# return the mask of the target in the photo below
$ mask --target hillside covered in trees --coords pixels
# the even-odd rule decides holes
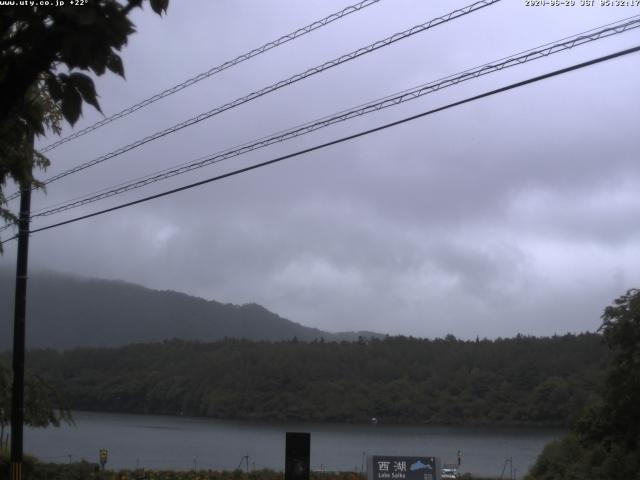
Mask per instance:
[[[606,308],[602,316],[601,332],[610,352],[609,361],[606,367],[602,396],[597,402],[591,403],[581,412],[564,437],[547,445],[525,480],[562,480],[605,479],[640,480],[640,289],[630,289]]]
[[[350,343],[304,342],[257,343],[235,339],[203,344],[176,340],[157,344],[139,344],[118,348],[86,348],[63,352],[44,350],[31,352],[27,360],[28,367],[44,377],[65,394],[72,409],[122,412],[204,416],[218,418],[347,422],[368,422],[373,416],[383,423],[404,423],[565,426],[583,406],[596,398],[608,353],[599,334],[583,334],[547,338],[519,337],[511,339],[461,341],[451,337],[433,340],[395,337]]]
[[[301,325],[280,316],[255,303],[237,305],[212,301],[173,291],[158,291],[128,282],[87,278],[57,273],[35,271],[29,277],[27,340],[29,348],[67,349],[77,347],[110,347],[142,342],[160,342],[167,339],[179,338],[185,340],[214,341],[229,337],[260,341],[290,340],[296,337],[302,340],[326,339],[336,341],[354,341],[360,336],[369,337],[379,335],[372,332],[352,332],[332,333]],[[15,281],[14,272],[0,267],[0,335],[0,350],[10,349]]]

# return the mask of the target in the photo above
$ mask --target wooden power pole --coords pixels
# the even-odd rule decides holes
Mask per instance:
[[[23,446],[24,400],[26,307],[28,268],[28,249],[30,222],[31,185],[26,182],[21,187],[17,257],[16,280],[14,312],[13,355],[13,360],[12,364],[13,374],[11,409],[11,437],[10,480],[22,480]],[[29,155],[33,155],[33,145],[30,141],[30,150]]]

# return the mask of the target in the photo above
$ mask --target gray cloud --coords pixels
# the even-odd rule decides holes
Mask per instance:
[[[93,276],[120,278],[156,288],[169,288],[227,302],[257,302],[297,322],[330,330],[364,329],[424,336],[509,336],[519,332],[539,335],[596,329],[602,308],[623,291],[640,283],[638,252],[640,205],[637,194],[640,183],[637,86],[640,67],[637,58],[628,57],[434,115],[407,125],[174,196],[34,236],[31,265]],[[38,195],[34,205],[41,207],[204,155],[531,47],[637,13],[639,9],[525,8],[520,1],[502,3],[322,74],[143,147],[86,172],[51,185],[46,197]],[[174,2],[162,21],[147,11],[135,15],[139,31],[124,53],[128,81],[105,77],[98,80],[104,110],[110,113],[345,5],[340,2]],[[383,1],[377,6],[206,81],[126,119],[51,152],[55,164],[45,177],[362,45],[448,11],[466,2]],[[50,219],[59,220],[179,185],[365,129],[518,80],[633,45],[639,38],[635,32],[445,90],[420,100],[344,124],[89,207]],[[82,122],[88,124],[101,117],[88,110]],[[2,263],[13,262],[14,248],[9,247]]]

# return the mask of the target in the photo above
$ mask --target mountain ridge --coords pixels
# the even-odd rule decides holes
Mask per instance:
[[[207,342],[228,338],[238,338],[256,341],[278,341],[296,338],[302,341],[324,340],[329,341],[353,341],[361,337],[384,337],[374,332],[328,332],[291,321],[256,303],[239,305],[219,302],[172,290],[157,290],[126,281],[101,279],[49,271],[35,271],[30,275],[27,310],[27,348],[51,348],[61,350],[79,347],[112,347],[135,343],[157,342],[171,339],[192,340]],[[1,268],[0,276],[0,313],[5,320],[0,327],[0,349],[10,349],[13,313],[14,279],[9,269]]]

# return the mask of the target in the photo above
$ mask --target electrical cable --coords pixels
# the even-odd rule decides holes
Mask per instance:
[[[551,42],[469,69],[457,74],[447,76],[435,81],[405,90],[371,102],[295,127],[218,153],[212,157],[206,156],[110,187],[33,211],[31,218],[50,215],[91,203],[199,168],[214,164],[233,157],[305,134],[338,122],[386,108],[453,85],[466,80],[524,63],[590,42],[621,33],[640,26],[640,15],[629,17]],[[0,232],[10,228],[14,224],[8,224],[0,228]]]
[[[156,94],[143,100],[138,103],[67,136],[42,148],[40,152],[46,152],[72,140],[80,137],[114,121],[127,116],[161,99],[171,95],[227,69],[309,33],[367,7],[379,2],[381,0],[363,0],[303,27],[225,62],[186,80],[181,83]]]
[[[262,148],[310,133],[337,123],[361,116],[419,98],[426,95],[474,78],[532,61],[591,42],[640,27],[640,15],[609,24],[606,28],[595,29],[568,37],[554,43],[550,43],[461,72],[363,105],[317,120],[235,147],[170,168],[86,195],[37,210],[32,213],[31,218],[47,216],[108,198],[213,164]]]
[[[342,143],[409,122],[446,110],[547,79],[594,65],[640,51],[640,45],[590,60],[511,84],[433,109],[392,122],[318,145],[301,150],[269,160],[219,175],[180,187],[105,209],[32,230],[30,233],[37,233],[111,212],[173,194],[263,167]],[[2,242],[2,244],[17,238],[17,235]]]
[[[336,58],[259,90],[186,120],[173,126],[143,138],[109,153],[60,173],[40,182],[45,185],[98,164],[127,152],[145,144],[180,130],[191,126],[226,111],[324,71],[414,35],[496,3],[502,0],[481,0],[472,4],[408,29]],[[19,196],[19,191],[6,199],[11,200]]]

